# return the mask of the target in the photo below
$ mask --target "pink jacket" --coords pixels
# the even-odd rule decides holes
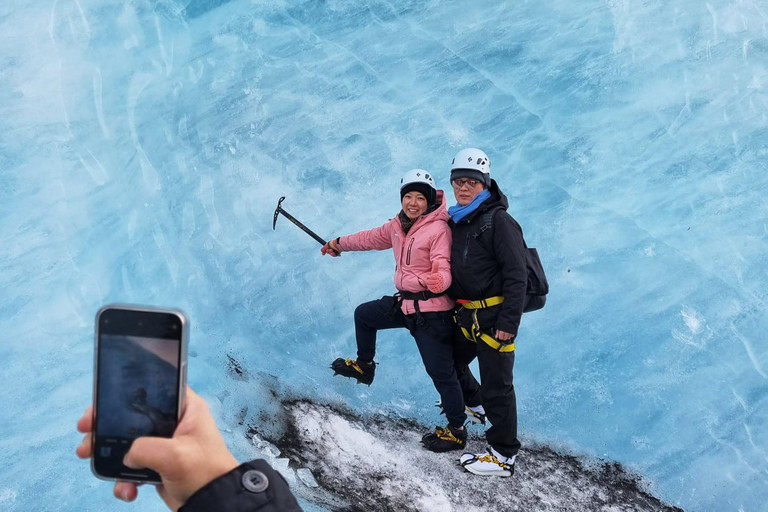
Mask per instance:
[[[448,222],[449,216],[445,205],[443,191],[437,191],[437,209],[417,220],[406,235],[397,216],[380,227],[340,237],[339,244],[340,251],[357,251],[393,249],[396,265],[394,280],[395,286],[398,290],[413,292],[427,291],[426,277],[431,273],[433,262],[438,262],[444,288],[447,289],[451,285],[450,252],[452,237]],[[453,308],[455,302],[445,295],[424,301],[419,301],[420,312],[448,311]],[[412,300],[403,300],[402,308],[403,314],[412,314],[416,311]]]

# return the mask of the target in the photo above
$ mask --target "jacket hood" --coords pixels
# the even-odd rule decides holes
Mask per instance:
[[[435,209],[431,212],[422,217],[429,219],[429,223],[435,220],[447,220],[449,217],[447,210],[447,206],[445,200],[444,192],[441,190],[437,190],[437,194],[436,205]]]
[[[477,209],[466,217],[462,222],[473,219],[475,216],[480,215],[491,209],[500,207],[506,211],[508,209],[509,203],[507,198],[498,186],[497,182],[493,179],[491,179],[491,187],[488,189],[491,195],[491,197],[481,203]]]

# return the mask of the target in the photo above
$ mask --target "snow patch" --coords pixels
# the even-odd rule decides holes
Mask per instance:
[[[433,512],[478,512],[488,510],[521,511],[665,511],[680,510],[663,504],[644,490],[645,483],[616,464],[599,461],[586,461],[526,442],[517,459],[515,475],[511,479],[483,478],[468,473],[456,463],[462,451],[438,454],[425,450],[420,442],[421,436],[431,429],[408,419],[393,419],[391,414],[359,415],[342,407],[319,404],[306,400],[284,401],[282,438],[271,440],[285,458],[275,459],[272,464],[283,473],[291,465],[301,468],[291,474],[306,485],[292,488],[306,501],[335,510],[387,510]],[[486,448],[480,427],[471,433],[466,452],[481,452]],[[642,449],[649,440],[636,437],[635,448]],[[248,432],[259,438],[258,426],[252,425]]]

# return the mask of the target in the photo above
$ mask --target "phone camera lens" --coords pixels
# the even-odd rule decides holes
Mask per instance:
[[[143,326],[143,322],[138,322],[138,324],[140,327]]]

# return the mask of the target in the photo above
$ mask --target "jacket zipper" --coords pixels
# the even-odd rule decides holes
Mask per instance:
[[[410,261],[411,251],[412,246],[415,240],[415,238],[412,238],[408,247],[406,262],[407,265],[410,265]]]
[[[467,263],[468,251],[470,236],[469,232],[466,237],[465,245],[464,248],[462,258],[463,263]]]

